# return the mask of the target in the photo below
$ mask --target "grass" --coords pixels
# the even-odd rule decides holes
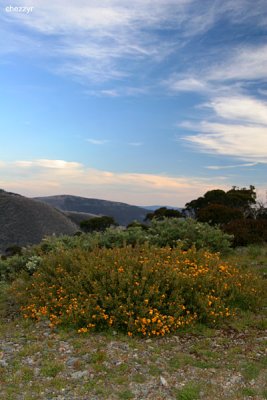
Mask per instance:
[[[58,374],[64,370],[64,364],[60,362],[52,360],[45,360],[41,368],[41,374],[46,377],[50,377],[55,378]]]
[[[244,377],[245,381],[250,382],[248,381],[255,380],[259,375],[261,370],[261,366],[258,363],[248,362],[244,364],[243,364],[241,369],[243,377]]]
[[[177,392],[176,399],[179,400],[198,400],[200,395],[200,387],[194,383],[189,382],[189,383],[184,386],[183,388],[178,390]]]
[[[118,398],[122,400],[126,400],[135,398],[134,397],[134,394],[129,390],[128,389],[121,392],[118,392]]]

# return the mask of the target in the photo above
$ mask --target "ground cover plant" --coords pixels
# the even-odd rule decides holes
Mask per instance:
[[[262,283],[256,275],[243,269],[242,270],[221,260],[218,254],[192,248],[186,251],[180,248],[145,246],[133,247],[129,246],[110,249],[96,247],[91,251],[78,248],[53,251],[43,256],[39,266],[33,274],[24,272],[13,284],[13,294],[21,305],[21,310],[25,318],[29,318],[39,321],[44,318],[49,318],[51,327],[64,326],[72,327],[82,333],[94,330],[101,331],[111,328],[130,335],[140,335],[144,337],[162,336],[198,322],[210,326],[215,325],[236,315],[239,310],[257,310],[261,304]]]

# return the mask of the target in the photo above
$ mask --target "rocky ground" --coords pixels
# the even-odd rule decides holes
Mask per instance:
[[[266,357],[267,332],[262,329],[263,323],[262,317],[244,322],[238,326],[218,330],[205,328],[189,333],[179,333],[178,335],[155,339],[128,338],[114,331],[106,334],[79,334],[72,331],[51,331],[46,322],[36,324],[17,317],[13,320],[3,319],[0,329],[0,398],[7,400],[45,399],[50,400],[80,400],[125,399],[170,400],[174,399],[187,400],[201,399],[210,400],[267,399],[266,370],[267,366]]]

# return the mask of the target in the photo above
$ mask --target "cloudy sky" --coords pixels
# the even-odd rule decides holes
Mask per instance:
[[[125,202],[140,205],[154,204],[180,206],[213,188],[229,189],[234,185],[241,187],[255,185],[264,201],[267,187],[267,0],[131,0],[24,0],[10,1],[0,0],[0,188],[29,196],[60,194],[70,194]]]

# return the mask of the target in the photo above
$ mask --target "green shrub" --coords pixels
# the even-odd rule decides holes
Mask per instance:
[[[19,273],[24,270],[29,272],[29,273],[33,272],[34,268],[33,269],[33,264],[29,264],[32,260],[34,264],[34,259],[31,257],[35,257],[33,251],[28,250],[26,251],[25,251],[20,255],[17,254],[11,257],[6,258],[4,259],[0,259],[0,281],[11,281],[16,278]],[[34,266],[37,267],[37,264]]]
[[[221,261],[218,255],[192,248],[188,252],[177,248],[160,248],[147,246],[142,246],[107,249],[96,248],[92,251],[87,251],[77,248],[52,252],[44,256],[38,269],[32,276],[24,274],[13,284],[14,295],[22,306],[21,310],[25,317],[38,320],[43,317],[49,318],[52,326],[62,325],[73,326],[80,332],[86,332],[91,329],[103,330],[110,327],[129,334],[138,334],[144,336],[162,336],[198,321],[209,326],[234,315],[236,308],[255,310],[260,304],[260,285],[255,276],[244,272]]]
[[[177,243],[182,242],[185,249],[195,246],[198,249],[205,248],[211,251],[224,253],[230,250],[232,236],[222,232],[219,228],[213,227],[206,223],[200,223],[193,219],[189,218],[187,219],[165,219],[162,221],[158,221],[152,220],[151,226],[149,230],[151,237],[150,242],[158,246],[167,246],[175,247]]]

